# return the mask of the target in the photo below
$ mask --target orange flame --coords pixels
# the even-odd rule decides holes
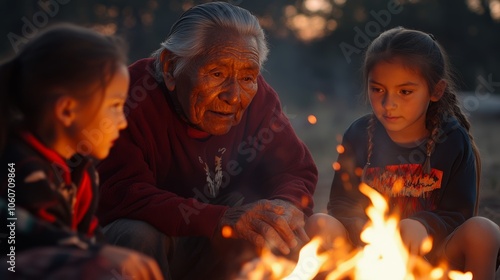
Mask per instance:
[[[360,237],[366,244],[363,248],[356,250],[345,257],[334,261],[327,259],[334,254],[329,250],[318,255],[321,239],[317,237],[313,239],[301,249],[297,265],[291,265],[290,261],[273,255],[267,250],[263,254],[259,261],[246,264],[246,273],[237,280],[250,279],[266,279],[271,280],[284,279],[288,280],[295,279],[312,279],[320,272],[327,272],[326,280],[334,280],[348,278],[353,279],[415,280],[439,280],[443,279],[458,280],[471,280],[473,276],[470,272],[449,271],[444,263],[439,267],[433,267],[421,257],[410,255],[401,239],[398,226],[399,220],[395,215],[388,216],[388,204],[382,195],[368,185],[362,183],[359,188],[361,192],[370,198],[372,204],[366,209],[366,213],[370,220],[367,224]],[[432,247],[432,239],[427,239],[422,245],[422,250],[427,253]],[[404,182],[396,182],[396,188]],[[334,268],[329,268],[334,262]]]
[[[316,237],[307,244],[302,248],[299,254],[299,259],[297,264],[295,268],[292,272],[293,273],[282,279],[287,280],[298,279],[305,280],[312,279],[316,276],[320,269],[322,265],[326,262],[328,258],[326,254],[317,255],[317,253],[319,246],[321,242],[321,238]]]

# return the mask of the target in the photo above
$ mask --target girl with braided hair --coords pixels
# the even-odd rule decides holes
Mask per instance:
[[[450,68],[446,53],[433,36],[419,31],[397,27],[384,32],[372,42],[366,51],[363,70],[365,87],[373,112],[354,121],[343,136],[344,153],[339,155],[340,170],[336,171],[333,181],[328,206],[328,214],[314,214],[305,225],[309,235],[322,235],[329,242],[338,238],[355,247],[364,245],[359,236],[367,221],[365,210],[369,203],[368,198],[361,193],[357,187],[362,181],[386,197],[391,212],[397,213],[400,217],[399,227],[402,239],[411,254],[421,255],[433,264],[446,260],[451,269],[473,272],[474,279],[494,279],[500,245],[500,230],[498,225],[486,218],[477,216],[479,181],[481,167],[478,149],[470,132],[470,124],[459,106]],[[433,240],[433,247],[430,252],[421,251],[422,243],[428,236]]]

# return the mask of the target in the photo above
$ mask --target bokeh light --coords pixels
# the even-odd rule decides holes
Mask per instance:
[[[343,145],[337,145],[336,149],[339,154],[341,154],[345,152],[345,149]]]
[[[317,123],[317,119],[316,116],[312,115],[309,115],[308,118],[307,117],[309,123],[314,125],[315,124]]]

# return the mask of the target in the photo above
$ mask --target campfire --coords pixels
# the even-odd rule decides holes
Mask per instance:
[[[388,215],[388,206],[386,200],[375,190],[365,184],[360,184],[360,191],[371,199],[371,205],[365,210],[370,220],[360,237],[366,244],[363,248],[352,252],[342,251],[342,244],[334,244],[333,249],[319,253],[322,241],[318,238],[314,238],[301,249],[297,263],[274,255],[269,251],[264,251],[260,258],[246,264],[237,280],[255,280],[259,279],[274,280],[282,279],[287,280],[295,280],[322,279],[330,280],[343,279],[368,280],[372,279],[397,280],[442,280],[446,279],[459,280],[472,279],[472,272],[464,273],[447,269],[445,262],[437,267],[433,267],[423,258],[409,254],[403,243],[399,234],[398,225],[399,217],[392,215]],[[432,240],[427,240],[421,249],[426,253],[432,249]],[[336,262],[332,261],[330,256],[335,256]]]

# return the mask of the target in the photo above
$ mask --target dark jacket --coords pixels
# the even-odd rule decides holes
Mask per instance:
[[[0,200],[0,213],[1,219],[15,225],[15,238],[7,246],[15,246],[16,252],[38,246],[67,245],[73,245],[83,248],[88,248],[94,241],[97,233],[98,221],[94,214],[97,207],[97,174],[90,159],[78,154],[69,160],[64,160],[59,154],[43,145],[36,137],[29,133],[23,132],[11,138],[8,143],[2,156],[2,162],[4,166],[1,171]],[[6,235],[11,236],[10,229],[7,229]],[[4,243],[2,241],[2,249],[5,250]],[[2,233],[6,230],[3,226]]]

